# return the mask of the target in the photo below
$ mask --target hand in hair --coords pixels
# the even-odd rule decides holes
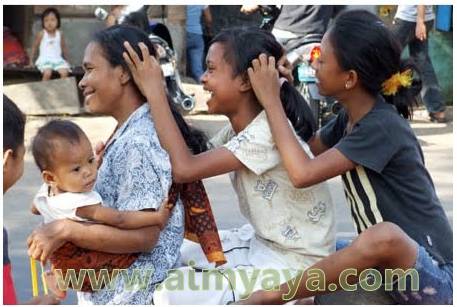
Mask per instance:
[[[293,83],[294,79],[292,71],[293,71],[293,68],[291,64],[287,59],[287,57],[285,53],[278,61],[278,69],[280,76],[286,78],[288,82]]]
[[[143,95],[148,97],[147,91],[153,95],[156,95],[160,92],[165,93],[163,73],[159,64],[155,57],[150,54],[147,47],[144,43],[140,42],[139,45],[141,52],[142,60],[129,43],[125,41],[124,46],[127,51],[122,54],[127,64],[134,80]]]
[[[261,54],[258,59],[254,59],[252,62],[252,67],[248,68],[248,75],[253,90],[259,102],[265,109],[274,104],[281,104],[280,95],[280,88],[279,75],[275,65],[275,58],[271,56],[268,59],[265,54]]]

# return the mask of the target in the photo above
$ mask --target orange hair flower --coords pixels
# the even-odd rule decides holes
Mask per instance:
[[[387,80],[383,82],[382,87],[382,93],[387,96],[394,95],[397,93],[400,87],[403,87],[407,88],[411,86],[413,78],[412,70],[411,69],[407,69],[407,70],[401,73],[399,72],[393,75]]]

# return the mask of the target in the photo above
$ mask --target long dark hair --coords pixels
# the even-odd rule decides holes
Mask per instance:
[[[125,41],[129,42],[142,61],[142,54],[138,44],[139,42],[143,42],[148,48],[150,54],[156,57],[156,52],[146,33],[138,28],[125,25],[116,25],[98,32],[94,34],[93,42],[97,43],[103,50],[105,57],[112,66],[121,66],[130,73],[130,71],[122,55],[126,50],[123,45]],[[205,135],[200,131],[189,126],[185,121],[182,116],[177,110],[169,96],[167,96],[170,108],[177,124],[189,148],[196,154],[207,150],[207,140]],[[132,77],[132,82],[139,94],[140,92]],[[146,101],[145,96],[142,101]]]
[[[395,95],[384,95],[386,102],[394,105],[402,116],[406,118],[410,118],[412,114],[412,110],[413,106],[418,104],[416,98],[421,88],[421,82],[418,76],[415,66],[410,62],[401,60],[401,54],[402,50],[401,45],[379,17],[365,10],[352,10],[339,15],[329,30],[329,38],[339,64],[343,70],[355,70],[362,86],[367,92],[374,96],[382,94],[382,84],[394,74],[410,69],[415,72],[413,81],[410,88],[401,87]]]
[[[252,64],[252,60],[256,59],[262,53],[275,58],[276,62],[281,58],[284,52],[282,47],[276,40],[272,34],[266,31],[256,28],[232,28],[221,31],[209,44],[219,43],[223,44],[225,49],[224,56],[225,61],[232,65],[234,76],[244,75],[247,79],[247,70]],[[307,103],[297,90],[288,82],[284,82],[280,91],[280,97],[287,116],[300,138],[306,141],[313,135],[316,128],[312,113]]]

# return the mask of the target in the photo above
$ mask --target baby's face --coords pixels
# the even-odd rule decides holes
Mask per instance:
[[[97,177],[97,165],[92,147],[86,136],[81,136],[79,143],[72,143],[65,141],[56,142],[55,149],[53,155],[53,172],[57,188],[63,192],[72,192],[76,193],[92,191]]]

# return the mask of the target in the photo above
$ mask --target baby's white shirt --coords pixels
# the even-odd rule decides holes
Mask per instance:
[[[102,204],[102,197],[95,191],[76,193],[67,192],[52,196],[48,195],[49,187],[47,184],[43,184],[34,199],[34,204],[36,208],[44,218],[44,224],[49,223],[55,220],[67,218],[78,221],[89,221],[87,219],[76,216],[76,210],[81,207],[91,205]]]

